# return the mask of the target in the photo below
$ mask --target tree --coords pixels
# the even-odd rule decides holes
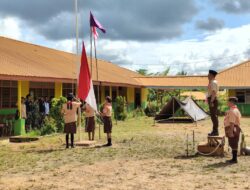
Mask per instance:
[[[182,76],[188,75],[186,74],[188,73],[183,70],[179,72],[175,75],[180,75],[178,76],[184,75]]]
[[[145,76],[148,75],[148,70],[146,69],[140,69],[135,71],[140,74]]]

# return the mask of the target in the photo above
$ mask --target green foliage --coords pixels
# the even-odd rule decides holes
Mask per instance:
[[[220,116],[221,115],[225,115],[223,114],[227,111],[225,110],[228,110],[227,101],[227,94],[222,94],[224,95],[219,95],[218,100],[218,108]]]
[[[149,102],[147,106],[144,111],[145,115],[149,117],[151,117],[155,116],[155,114],[159,111],[159,107],[158,107],[156,102]]]
[[[44,120],[44,122],[41,129],[41,135],[48,135],[56,132],[57,130],[57,124],[55,120],[51,117],[46,117]]]
[[[138,109],[137,107],[134,111],[133,109],[132,116],[133,117],[140,117],[145,115],[144,110],[143,109],[138,107]]]
[[[37,129],[33,130],[32,130],[25,135],[25,136],[30,137],[36,137],[41,135],[41,131]]]
[[[116,120],[119,120],[124,121],[127,117],[126,106],[126,102],[125,97],[119,96],[116,98],[116,102],[115,115],[114,115]]]
[[[54,98],[52,101],[52,106],[50,110],[50,115],[51,117],[55,122],[56,127],[58,132],[62,132],[64,127],[64,121],[63,114],[61,112],[63,104],[67,102],[67,99],[65,97],[61,97],[58,99],[59,98]]]

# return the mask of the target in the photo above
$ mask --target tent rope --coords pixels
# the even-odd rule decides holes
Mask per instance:
[[[209,156],[215,153],[218,149],[220,147],[225,145],[225,140],[222,140],[221,143],[220,142],[217,146],[212,152],[208,153],[203,153],[197,150],[198,153],[204,156]]]

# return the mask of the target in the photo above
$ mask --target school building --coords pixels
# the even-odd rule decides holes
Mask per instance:
[[[66,96],[70,92],[75,92],[77,77],[77,61],[80,62],[80,58],[73,54],[23,42],[14,40],[8,38],[0,37],[0,115],[4,113],[14,112],[20,105],[22,96],[24,97],[30,93],[37,97],[47,96],[54,97]],[[145,77],[133,71],[123,68],[104,60],[98,60],[98,65],[96,65],[95,60],[89,61],[89,64],[95,89],[97,96],[97,88],[99,85],[100,93],[98,102],[104,102],[105,96],[109,95],[113,99],[120,95],[125,97],[127,101],[129,110],[139,107],[145,108],[147,103],[147,96],[148,92],[147,88],[153,88],[167,90],[174,90],[179,89],[194,90],[205,89],[208,83],[207,76],[178,76],[156,77]],[[222,71],[218,74],[217,78],[221,89],[226,89],[229,96],[237,96],[239,99],[239,107],[244,115],[250,115],[250,60]]]
[[[20,104],[21,97],[24,97],[30,93],[35,97],[45,97],[43,96],[54,97],[67,96],[68,92],[76,92],[77,72],[77,62],[80,62],[80,55],[78,58],[73,54],[60,51],[11,39],[0,37],[0,114],[13,113]],[[113,99],[120,95],[125,97],[127,101],[129,111],[139,106],[144,108],[146,106],[147,94],[147,89],[140,84],[134,77],[141,77],[141,75],[137,73],[118,66],[109,62],[102,60],[98,60],[98,64],[97,66],[94,59],[91,66],[89,64],[92,74],[93,84],[97,95],[97,85],[100,89],[99,102],[104,102],[105,96],[109,95]],[[97,78],[97,71],[98,73],[98,81]]]

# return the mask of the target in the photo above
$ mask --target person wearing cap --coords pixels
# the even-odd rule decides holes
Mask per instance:
[[[85,115],[85,130],[88,134],[89,140],[92,141],[90,140],[94,141],[95,131],[95,112],[93,108],[87,103],[86,102],[84,107]]]
[[[71,136],[71,147],[74,148],[74,135],[76,132],[76,126],[77,116],[76,118],[77,109],[81,106],[81,102],[77,101],[74,96],[73,93],[69,93],[67,97],[67,103],[64,104],[62,108],[62,112],[64,117],[65,124],[64,129],[64,133],[66,133],[66,148],[69,148],[69,133]]]
[[[213,128],[212,132],[207,135],[211,136],[218,136],[219,134],[218,128],[219,124],[218,117],[218,101],[217,97],[219,89],[218,83],[215,78],[216,78],[217,72],[213,70],[209,70],[208,78],[209,82],[208,87],[207,98],[209,106],[210,116],[211,114],[211,119],[213,124]]]
[[[241,114],[239,110],[236,105],[236,104],[238,100],[236,97],[230,97],[228,100],[229,111],[227,111],[224,121],[225,130],[225,134],[228,139],[229,145],[231,147],[232,151],[232,159],[227,161],[227,162],[232,163],[237,163],[238,144],[241,130],[240,128],[240,124]]]
[[[105,101],[101,115],[102,115],[104,124],[104,133],[108,134],[107,135],[107,139],[108,143],[103,146],[112,146],[112,139],[111,135],[112,131],[112,102],[111,98],[108,95],[105,99]]]

